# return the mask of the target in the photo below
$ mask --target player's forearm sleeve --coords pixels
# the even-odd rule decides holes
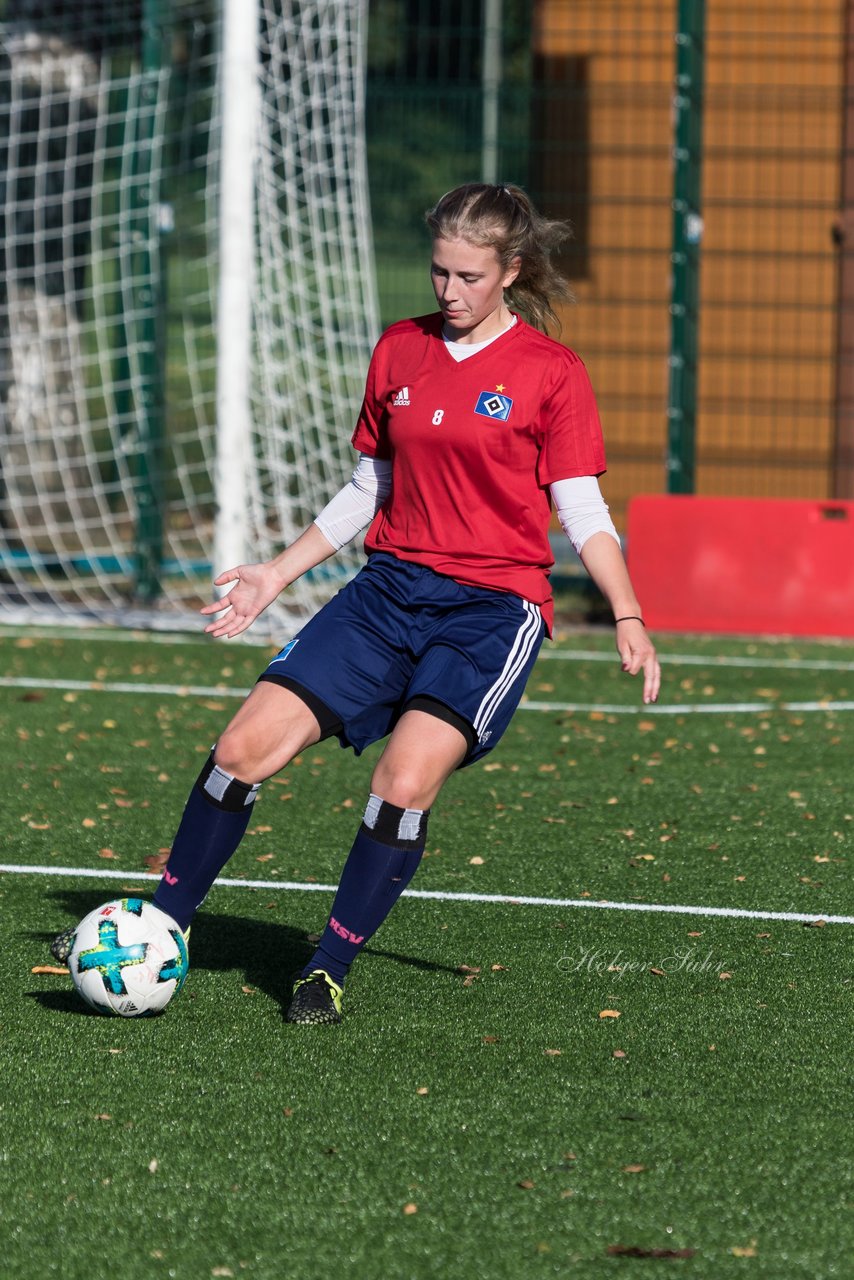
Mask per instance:
[[[372,520],[391,490],[391,462],[362,454],[350,480],[330,501],[313,521],[333,547],[337,550],[355,538]]]
[[[602,496],[596,476],[584,476],[555,481],[550,486],[551,496],[561,525],[577,554],[593,533],[604,532],[610,534],[620,546],[619,536],[609,514],[609,509]]]

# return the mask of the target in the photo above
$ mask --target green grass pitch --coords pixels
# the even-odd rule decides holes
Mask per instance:
[[[375,750],[358,759],[329,743],[309,751],[263,788],[247,838],[224,874],[264,884],[216,886],[193,926],[188,984],[162,1017],[140,1022],[98,1018],[77,999],[66,976],[34,971],[50,962],[48,939],[97,904],[130,890],[150,893],[189,787],[219,730],[267,658],[264,649],[190,639],[8,629],[0,632],[4,864],[33,870],[0,873],[1,1280],[247,1277],[256,1280],[346,1275],[385,1280],[671,1275],[699,1280],[813,1280],[853,1274],[851,1052],[854,931],[850,883],[854,645],[662,637],[665,682],[658,709],[639,707],[640,686],[621,673],[606,632],[567,636],[540,659],[508,736],[484,764],[457,774],[434,807],[426,857],[412,887],[439,897],[405,896],[353,969],[340,1028],[286,1027],[287,980],[324,924],[334,883],[361,814]],[[549,899],[539,904],[488,901],[488,894]],[[95,879],[51,874],[63,868],[113,874]],[[697,907],[686,914],[628,908]]]

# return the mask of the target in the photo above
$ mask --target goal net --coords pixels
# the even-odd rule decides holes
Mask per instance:
[[[145,627],[194,626],[214,574],[245,559],[265,559],[298,534],[346,479],[353,464],[349,444],[371,347],[378,331],[363,128],[367,0],[147,0],[123,7],[100,0],[51,5],[7,0],[0,15],[0,621],[91,620]],[[355,567],[359,550],[351,548],[293,586],[259,630],[270,635],[315,609]]]

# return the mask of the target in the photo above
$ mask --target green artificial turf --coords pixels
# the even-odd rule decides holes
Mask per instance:
[[[415,889],[453,895],[521,895],[591,904],[696,906],[697,914],[406,896],[352,970],[340,1028],[286,1027],[289,974],[311,954],[309,936],[323,928],[334,882],[359,819],[377,748],[358,759],[329,743],[310,750],[262,790],[248,835],[225,876],[266,882],[263,887],[216,886],[193,926],[188,984],[161,1018],[131,1022],[92,1015],[62,975],[39,973],[52,933],[125,890],[149,890],[203,756],[267,657],[258,647],[6,630],[0,637],[3,675],[41,683],[0,689],[0,760],[6,780],[4,863],[116,872],[116,879],[0,874],[0,1031],[4,1067],[0,1114],[1,1274],[2,1280],[238,1276],[260,1280],[345,1274],[379,1280],[676,1275],[697,1280],[812,1280],[849,1274],[854,1241],[851,1139],[852,926],[822,920],[853,913],[850,887],[852,711],[794,711],[783,704],[852,697],[854,646],[666,637],[665,712],[637,707],[640,687],[620,672],[607,633],[567,635],[556,651],[589,656],[541,659],[528,686],[528,704],[487,762],[456,774],[437,803]],[[704,907],[806,914],[808,922],[703,915]],[[758,701],[763,711],[692,710]],[[218,688],[202,695],[150,688]],[[756,665],[721,666],[722,654]]]

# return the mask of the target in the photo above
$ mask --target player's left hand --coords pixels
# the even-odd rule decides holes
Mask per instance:
[[[621,658],[623,671],[635,676],[642,671],[644,676],[643,693],[643,703],[648,704],[657,701],[661,680],[661,672],[655,648],[647,633],[643,623],[635,619],[627,619],[617,626],[616,645]]]

